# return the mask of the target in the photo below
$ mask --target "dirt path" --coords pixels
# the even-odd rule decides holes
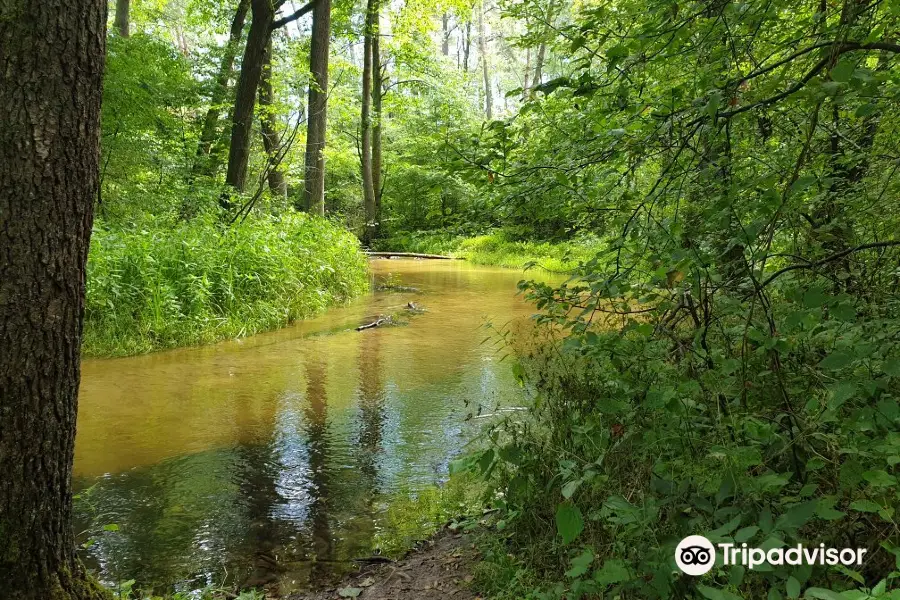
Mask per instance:
[[[397,562],[365,566],[357,573],[350,576],[337,587],[317,592],[291,595],[287,600],[342,600],[348,598],[358,598],[362,600],[478,600],[479,596],[470,589],[471,569],[477,557],[471,541],[465,536],[444,530]]]

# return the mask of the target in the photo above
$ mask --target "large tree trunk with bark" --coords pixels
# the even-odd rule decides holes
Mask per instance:
[[[325,216],[324,189],[325,174],[324,153],[326,142],[327,107],[331,4],[330,0],[318,0],[313,10],[310,56],[310,70],[313,79],[310,83],[308,100],[307,141],[305,159],[304,204],[310,213]]]
[[[246,17],[250,4],[250,0],[240,0],[239,4],[232,22],[228,40],[219,69],[210,101],[210,106],[205,116],[198,146],[197,155],[198,159],[193,170],[195,175],[201,173],[211,175],[215,172],[216,162],[210,154],[213,144],[216,140],[218,126],[223,104],[227,96],[229,82],[233,73],[234,63],[242,34]]]
[[[372,44],[373,72],[372,98],[374,118],[372,133],[372,181],[374,197],[374,214],[375,224],[373,234],[376,238],[379,233],[381,217],[382,182],[382,120],[383,74],[380,47],[380,6],[376,3],[373,21],[374,27]]]
[[[264,147],[268,160],[268,183],[273,196],[287,198],[287,187],[284,175],[280,167],[280,137],[277,132],[273,90],[271,81],[272,61],[272,43],[270,38],[267,48],[259,91],[260,117],[261,131]]]
[[[128,38],[130,34],[130,0],[116,0],[115,20],[114,25],[120,36]]]
[[[244,191],[250,151],[251,131],[257,91],[262,74],[264,58],[271,34],[272,24],[274,20],[274,9],[271,0],[251,0],[252,20],[243,58],[234,107],[226,182],[239,191]]]
[[[367,6],[364,33],[361,112],[361,167],[365,220],[363,235],[363,243],[370,244],[373,238],[375,219],[375,196],[372,172],[371,137],[372,133],[371,106],[373,62],[372,42],[374,29],[374,17],[376,13],[376,0],[367,0]]]
[[[0,162],[0,360],[0,595],[7,600],[84,600],[109,597],[87,574],[76,556],[72,523],[72,470],[80,368],[80,351],[85,291],[85,269],[99,175],[100,109],[106,33],[106,0],[13,0],[0,7]]]
[[[485,110],[485,118],[490,121],[493,115],[492,106],[492,98],[487,49],[487,45],[484,22],[484,1],[479,3],[478,22],[478,48],[481,60],[485,102],[484,106]]]

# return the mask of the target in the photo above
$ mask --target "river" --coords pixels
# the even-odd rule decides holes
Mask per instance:
[[[333,308],[320,317],[251,338],[121,359],[86,360],[83,364],[75,458],[76,524],[84,560],[108,583],[133,579],[146,590],[192,590],[208,585],[269,583],[289,592],[338,575],[351,558],[371,555],[391,524],[385,517],[393,502],[446,480],[450,460],[463,449],[498,406],[520,406],[524,400],[496,331],[521,329],[534,309],[515,293],[520,271],[474,266],[462,261],[372,260],[373,292],[347,306]],[[409,301],[426,310],[408,317],[408,325],[354,330],[382,314],[403,313]]]

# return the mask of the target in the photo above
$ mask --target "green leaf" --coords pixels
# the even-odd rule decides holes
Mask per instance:
[[[814,598],[820,600],[847,600],[842,595],[836,592],[822,588],[811,587],[806,590],[805,595],[806,598]]]
[[[900,377],[900,360],[896,359],[888,359],[883,362],[882,369],[884,373],[893,377]]]
[[[355,598],[359,596],[363,592],[362,588],[348,587],[340,589],[338,593],[340,597],[345,598]]]
[[[477,463],[479,467],[482,474],[486,473],[492,464],[493,463],[495,454],[493,449],[488,449],[482,453],[481,457],[478,459]]]
[[[791,189],[791,193],[795,194],[803,191],[806,189],[816,181],[816,177],[811,175],[806,175],[801,177],[800,177],[792,184]]]
[[[857,390],[856,384],[852,382],[840,382],[827,386],[830,393],[830,398],[828,402],[828,408],[835,410],[856,394]]]
[[[120,529],[118,525],[113,523],[111,524],[107,524],[102,527],[103,530],[109,532],[116,532]]]
[[[854,321],[857,315],[856,310],[852,303],[848,302],[841,302],[831,307],[829,311],[832,316],[840,321],[849,322]]]
[[[872,103],[868,103],[862,105],[857,108],[854,114],[858,118],[866,117],[876,112],[878,109],[877,105]]]
[[[572,503],[566,502],[558,505],[555,518],[558,533],[562,538],[564,543],[568,544],[578,537],[583,530],[584,524],[582,514],[579,508]]]
[[[740,543],[746,542],[752,538],[761,529],[757,526],[749,526],[739,530],[735,533],[734,538],[735,542]]]
[[[564,498],[570,499],[581,483],[581,479],[567,482],[562,488],[561,492]]]
[[[594,553],[589,549],[585,549],[582,553],[574,558],[570,561],[571,567],[566,573],[566,576],[570,578],[576,578],[586,573],[589,567],[594,560]]]
[[[835,370],[840,369],[848,365],[852,361],[852,357],[848,354],[839,351],[832,353],[820,362],[819,366],[824,369],[831,370]]]
[[[738,596],[726,590],[722,590],[702,585],[698,585],[697,588],[702,595],[710,600],[742,600],[740,596]]]
[[[609,559],[604,562],[603,567],[595,572],[594,577],[595,582],[601,585],[609,585],[631,580],[630,574],[623,560],[615,559]]]
[[[878,504],[870,500],[858,500],[850,503],[850,508],[857,511],[871,513],[878,512],[882,507]]]
[[[818,500],[811,500],[798,505],[792,508],[782,515],[778,520],[777,526],[779,529],[790,528],[797,528],[801,527],[809,521],[815,514],[818,507]]]
[[[845,513],[841,511],[837,510],[832,507],[822,506],[820,505],[817,510],[816,515],[820,518],[831,521],[840,519],[844,517]]]
[[[897,485],[897,478],[882,470],[871,470],[863,473],[863,478],[875,487],[891,487]]]
[[[815,288],[810,288],[803,294],[803,304],[808,308],[817,308],[824,305],[828,298],[821,289]]]
[[[801,584],[795,577],[791,576],[786,580],[786,593],[789,598],[799,598],[801,591]]]
[[[520,465],[524,454],[521,449],[513,444],[509,444],[499,449],[498,454],[501,459],[511,464],[516,465]]]
[[[845,59],[840,61],[831,71],[831,78],[835,81],[845,83],[850,80],[855,70],[855,64],[849,60]]]

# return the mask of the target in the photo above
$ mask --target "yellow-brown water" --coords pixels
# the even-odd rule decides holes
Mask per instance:
[[[224,580],[260,583],[279,577],[299,582],[350,558],[371,554],[375,531],[390,499],[442,481],[453,456],[472,438],[481,420],[469,416],[523,401],[509,369],[485,324],[501,326],[526,320],[533,311],[515,292],[522,273],[453,261],[377,260],[371,264],[376,283],[388,281],[420,291],[376,291],[346,307],[332,309],[321,317],[250,339],[121,359],[84,361],[75,460],[76,486],[83,492],[76,505],[82,540],[91,540],[84,557],[108,581],[135,579],[144,586],[194,588]],[[427,309],[404,326],[378,328],[357,332],[354,328],[380,315],[401,311],[410,300]],[[118,531],[103,530],[114,523]]]

